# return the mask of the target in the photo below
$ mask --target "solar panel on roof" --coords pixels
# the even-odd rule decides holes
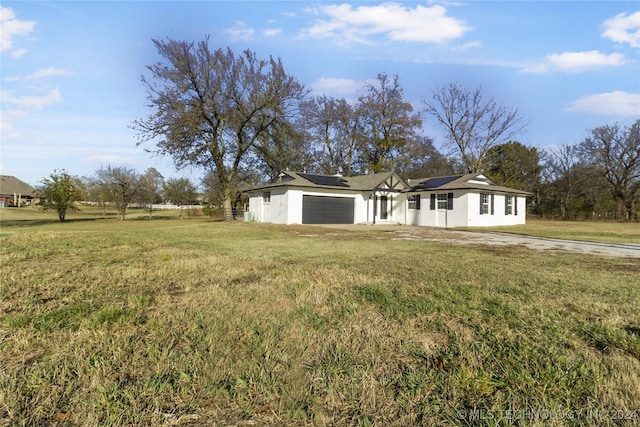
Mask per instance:
[[[344,187],[348,187],[346,180],[341,177],[337,176],[318,175],[302,173],[297,174],[307,180],[317,185],[330,186]]]
[[[420,183],[416,188],[428,189],[429,188],[436,188],[455,180],[461,177],[462,175],[455,176],[437,177],[428,179]]]

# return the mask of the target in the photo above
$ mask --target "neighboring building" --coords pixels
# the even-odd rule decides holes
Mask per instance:
[[[19,206],[31,204],[36,197],[36,190],[28,184],[20,180],[13,176],[0,175],[0,207]]]
[[[249,190],[249,204],[246,220],[284,224],[400,224],[424,226],[451,227],[488,226],[524,224],[526,215],[526,198],[530,193],[499,186],[482,174],[470,174],[412,180],[405,182],[394,172],[350,177],[288,172],[280,173],[277,180],[270,184]]]

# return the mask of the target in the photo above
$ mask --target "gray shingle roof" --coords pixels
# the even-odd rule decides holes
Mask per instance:
[[[251,192],[267,190],[282,187],[322,188],[327,189],[362,191],[371,191],[383,183],[396,172],[388,172],[350,177],[345,177],[337,175],[309,174],[287,171],[282,173],[275,182],[249,190]],[[402,184],[406,188],[406,184]]]
[[[4,195],[8,195],[19,194],[33,196],[35,197],[35,189],[28,184],[24,182],[13,176],[4,175],[0,175],[0,194]]]
[[[505,193],[519,195],[528,196],[533,195],[528,192],[507,187],[499,186],[492,180],[481,174],[469,173],[471,174],[458,175],[443,177],[436,177],[417,180],[411,180],[411,187],[410,192],[429,191],[475,190],[491,192]]]
[[[390,178],[395,175],[406,192],[441,191],[468,190],[484,191],[495,193],[505,193],[530,197],[531,193],[506,187],[499,186],[492,180],[481,174],[472,174],[456,175],[418,179],[413,179],[407,184],[399,178],[395,172],[387,172],[349,177],[336,175],[310,174],[285,171],[272,183],[249,190],[249,192],[263,191],[283,187],[321,188],[342,191],[348,190],[357,191],[371,191],[376,189]]]

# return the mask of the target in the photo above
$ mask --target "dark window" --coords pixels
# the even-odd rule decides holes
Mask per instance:
[[[409,195],[408,198],[408,209],[416,210],[420,210],[420,195]]]
[[[505,198],[505,215],[512,215],[513,213],[513,197],[511,196],[506,195]]]
[[[444,194],[437,194],[437,209],[441,209],[443,210],[447,209],[447,195],[446,193]]]

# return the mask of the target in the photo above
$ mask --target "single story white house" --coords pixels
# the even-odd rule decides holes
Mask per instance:
[[[526,198],[531,193],[500,186],[482,174],[465,174],[403,181],[395,172],[391,172],[349,177],[291,172],[281,172],[274,182],[248,191],[249,203],[245,218],[255,221],[283,224],[399,224],[423,226],[450,227],[490,226],[524,224],[526,216]]]

